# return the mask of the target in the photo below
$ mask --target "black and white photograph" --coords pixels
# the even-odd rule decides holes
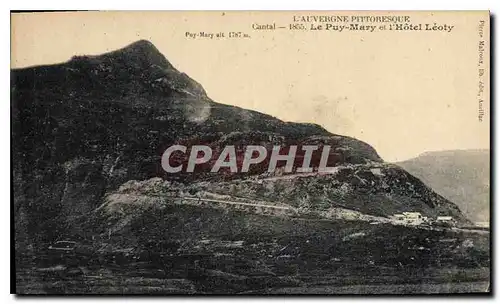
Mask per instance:
[[[20,295],[384,295],[489,295],[492,289],[490,151],[490,12],[484,11],[61,11],[57,12],[11,12],[10,126],[11,130],[11,193],[13,293]]]

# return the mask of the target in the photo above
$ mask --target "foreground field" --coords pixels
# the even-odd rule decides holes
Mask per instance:
[[[243,212],[183,205],[165,205],[131,213],[124,212],[120,217],[94,220],[107,223],[105,228],[94,224],[86,231],[95,235],[88,252],[55,256],[43,244],[29,254],[16,255],[17,292],[23,294],[43,293],[52,294],[115,294],[128,293],[151,294],[304,294],[333,294],[394,293],[407,294],[486,292],[490,280],[489,233],[446,229],[431,230],[380,223],[376,224],[359,221],[331,221],[286,217],[268,216]],[[112,229],[113,234],[105,234]]]
[[[430,271],[416,272],[412,270],[391,269],[374,267],[366,273],[346,274],[347,269],[329,271],[325,270],[323,276],[319,273],[309,275],[302,270],[293,275],[280,275],[268,273],[241,275],[211,269],[197,268],[187,265],[178,265],[169,271],[136,265],[130,265],[129,272],[122,268],[97,268],[89,269],[82,266],[78,269],[26,269],[17,271],[17,291],[21,294],[182,294],[421,294],[444,293],[482,293],[487,291],[489,286],[489,268],[473,269],[443,269],[439,272]],[[380,275],[375,275],[376,269],[383,271]]]

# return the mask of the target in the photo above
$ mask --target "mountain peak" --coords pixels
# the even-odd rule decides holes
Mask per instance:
[[[134,42],[122,48],[115,51],[116,52],[136,53],[141,54],[158,54],[162,56],[163,56],[152,42],[143,39]]]
[[[153,43],[148,40],[144,39],[140,39],[140,40],[134,42],[123,48],[152,48],[156,50],[157,50]]]
[[[80,62],[80,61],[96,63],[102,63],[114,65],[119,65],[141,69],[146,69],[152,66],[157,66],[163,69],[169,70],[174,68],[170,62],[165,57],[155,46],[154,44],[147,40],[139,40],[122,48],[99,55],[91,56],[83,55],[85,56],[75,56],[72,58],[72,62]]]
[[[135,61],[139,60],[149,65],[153,65],[154,64],[160,66],[160,67],[169,69],[174,67],[168,61],[165,57],[156,47],[153,43],[147,40],[139,40],[122,48],[104,55],[115,56],[123,57],[128,60]]]

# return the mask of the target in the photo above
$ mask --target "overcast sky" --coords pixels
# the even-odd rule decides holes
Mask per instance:
[[[215,101],[260,111],[287,121],[313,122],[321,125],[331,132],[354,137],[373,145],[385,161],[399,161],[414,157],[426,151],[489,148],[489,104],[485,104],[487,112],[483,122],[478,122],[477,77],[478,40],[477,25],[483,16],[469,12],[454,16],[450,13],[410,15],[413,23],[436,23],[454,25],[452,32],[383,32],[363,33],[322,31],[318,32],[303,31],[298,32],[281,29],[273,31],[252,31],[252,24],[276,23],[286,27],[298,13],[170,13],[47,13],[15,15],[12,19],[12,68],[67,61],[74,55],[98,54],[120,48],[139,39],[149,39],[176,68],[201,83],[211,98]],[[186,32],[202,32],[244,31],[252,37],[244,39],[193,39],[185,37]]]

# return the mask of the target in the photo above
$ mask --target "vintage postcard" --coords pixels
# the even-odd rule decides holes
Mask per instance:
[[[32,294],[259,295],[491,294],[490,211],[490,17],[489,11],[151,11],[107,11],[11,13],[11,97],[14,263],[13,294]]]

